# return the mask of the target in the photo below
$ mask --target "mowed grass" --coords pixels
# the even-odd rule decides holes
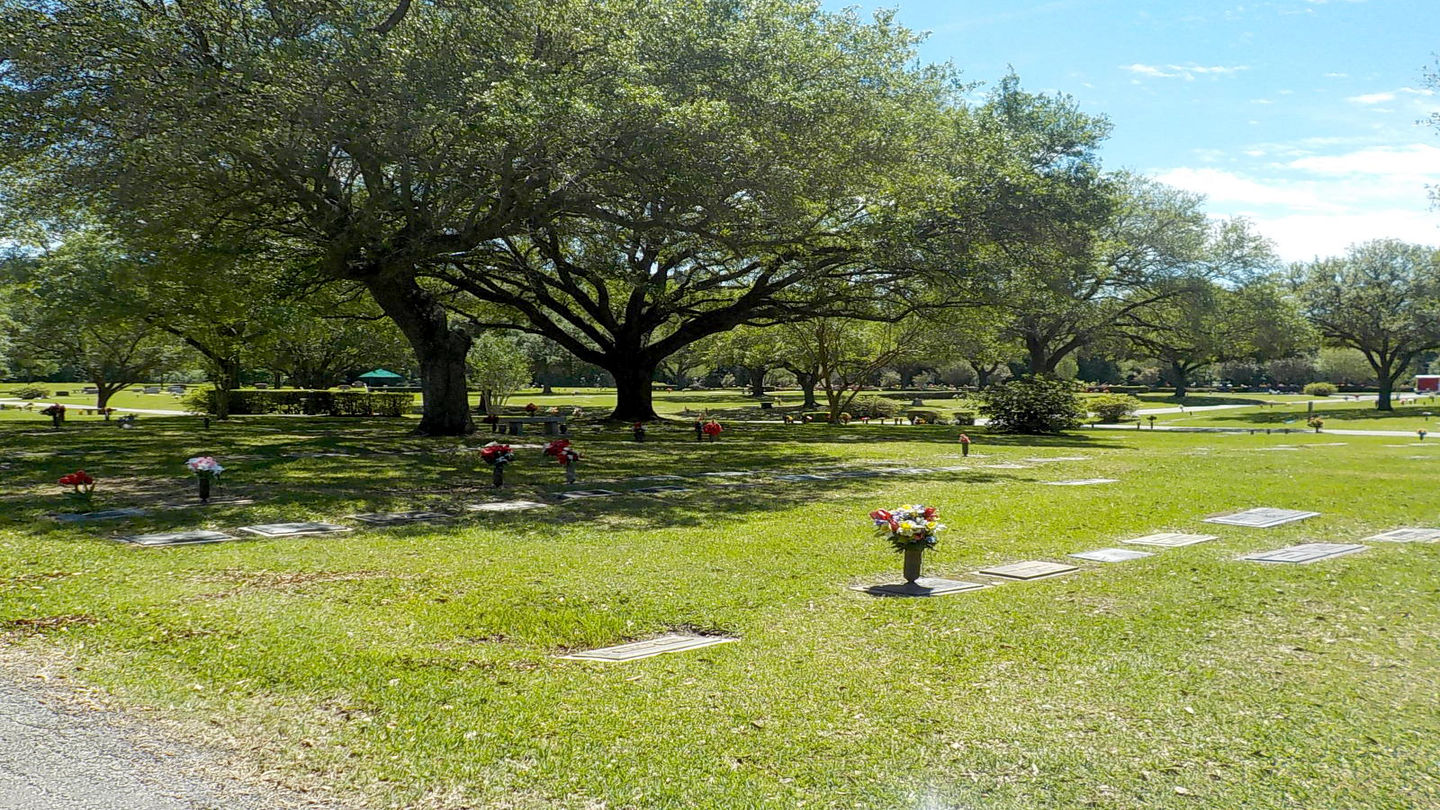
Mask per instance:
[[[1304,402],[1278,403],[1235,408],[1156,414],[1156,424],[1193,427],[1266,428],[1306,429],[1307,420],[1312,416],[1322,418],[1326,429],[1392,430],[1412,432],[1423,429],[1433,433],[1440,425],[1440,401],[1427,395],[1418,399],[1407,398],[1404,403],[1396,400],[1391,411],[1377,411],[1374,400],[1345,400],[1339,397],[1316,401],[1312,408]],[[1142,415],[1140,419],[1149,425],[1148,416]]]
[[[297,784],[327,783],[356,802],[379,807],[987,807],[1422,807],[1439,805],[1440,545],[1373,544],[1368,552],[1298,567],[1238,562],[1238,555],[1308,541],[1352,541],[1384,529],[1440,524],[1432,489],[1439,456],[1365,437],[1206,435],[1103,431],[1046,439],[973,435],[980,458],[959,459],[954,428],[731,425],[717,444],[696,443],[686,425],[653,429],[646,445],[594,425],[577,430],[583,485],[633,489],[632,476],[747,470],[781,473],[845,466],[965,465],[963,472],[798,484],[769,479],[697,479],[690,494],[586,500],[532,513],[460,517],[451,524],[167,549],[136,549],[110,539],[126,532],[343,517],[358,510],[453,507],[495,498],[474,448],[488,440],[410,438],[405,420],[245,419],[203,432],[194,419],[144,418],[135,432],[89,422],[51,433],[37,417],[1,421],[0,626],[14,651],[57,663],[54,672],[176,721]],[[948,527],[926,573],[960,578],[987,564],[1056,559],[1159,530],[1208,532],[1221,539],[1122,564],[1085,564],[1073,575],[936,599],[871,599],[849,586],[896,580],[901,561],[868,527],[867,511],[908,501],[937,504]],[[165,510],[123,525],[62,526],[46,515],[69,510],[53,480],[80,466],[100,478],[96,508],[184,501],[191,489],[182,461],[203,451],[227,463],[225,494],[256,498],[255,505]],[[562,653],[651,637],[675,629],[734,635],[739,642],[621,665],[560,660]],[[561,469],[526,447],[509,473],[506,497],[548,498],[561,488]],[[1322,511],[1320,518],[1265,531],[1200,523],[1204,515],[1261,505]],[[1103,476],[1119,484],[1054,488],[1041,482]],[[1059,456],[1086,460],[1036,464],[1026,459]]]

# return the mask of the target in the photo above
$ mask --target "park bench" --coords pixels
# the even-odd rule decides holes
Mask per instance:
[[[545,435],[568,434],[568,425],[564,416],[537,416],[535,417],[500,417],[497,426],[504,433],[517,436],[524,435],[524,427],[528,424],[541,424]]]

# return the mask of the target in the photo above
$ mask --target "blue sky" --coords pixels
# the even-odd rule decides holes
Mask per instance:
[[[1273,241],[1283,259],[1298,261],[1341,253],[1351,243],[1387,236],[1440,246],[1440,211],[1431,206],[1426,185],[1440,185],[1440,131],[1427,120],[1440,110],[1440,87],[1425,82],[1440,53],[1440,0],[1277,0],[1239,3],[1192,0],[1015,0],[895,0],[885,4],[824,1],[826,8],[895,8],[908,28],[931,32],[921,56],[931,62],[952,61],[966,79],[991,84],[1013,66],[1027,90],[1069,93],[1085,111],[1108,116],[1115,129],[1103,152],[1107,166],[1141,171],[1170,184],[1206,194],[1213,216],[1246,215]]]

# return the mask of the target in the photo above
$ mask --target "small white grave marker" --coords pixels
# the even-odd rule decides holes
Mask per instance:
[[[393,526],[450,519],[451,515],[439,512],[427,511],[409,511],[405,512],[385,513],[370,513],[351,515],[350,517],[368,524],[386,526]]]
[[[484,512],[502,512],[521,511],[542,508],[546,508],[549,504],[523,500],[517,500],[465,505],[465,509],[469,511]]]
[[[322,522],[293,522],[289,523],[264,524],[242,527],[240,531],[267,537],[283,537],[337,533],[350,532],[353,528]]]
[[[210,543],[227,541],[236,539],[232,536],[218,531],[197,530],[191,531],[146,534],[122,537],[118,540],[139,546],[151,547],[185,545]]]
[[[1374,535],[1363,539],[1367,541],[1411,543],[1409,542],[1430,543],[1440,541],[1440,529],[1428,528],[1400,528]]]
[[[854,586],[853,590],[863,592],[875,596],[898,597],[928,597],[948,595],[985,589],[988,584],[937,578],[922,578],[912,583],[899,583],[869,586]]]
[[[734,638],[718,636],[700,636],[681,634],[669,634],[659,638],[562,656],[561,658],[571,660],[588,660],[610,662],[631,661],[668,653],[698,649],[724,643],[738,641]]]
[[[1097,550],[1070,554],[1068,556],[1091,561],[1108,563],[1129,561],[1153,556],[1153,553],[1119,548],[1106,548]]]
[[[998,463],[994,464],[980,465],[986,468],[995,469],[1030,469],[1027,465],[1012,463]]]
[[[1308,543],[1262,553],[1243,556],[1241,560],[1276,563],[1302,564],[1365,550],[1369,547],[1358,544]]]
[[[132,508],[121,508],[83,513],[55,515],[55,519],[64,522],[92,522],[145,516],[149,513],[142,509]]]
[[[1255,528],[1270,528],[1318,516],[1321,513],[1305,511],[1271,508],[1254,508],[1232,514],[1206,518],[1204,522]]]
[[[563,500],[605,497],[614,496],[620,493],[608,490],[598,489],[596,490],[582,490],[560,493],[557,497]]]
[[[977,573],[993,576],[1019,580],[1030,580],[1060,575],[1078,570],[1076,566],[1059,563],[1040,561],[1028,561],[983,569]]]
[[[1216,540],[1217,536],[1213,535],[1178,533],[1169,532],[1165,533],[1157,533],[1123,541],[1125,543],[1170,548],[1181,547]]]
[[[1083,479],[1063,481],[1043,482],[1045,485],[1058,486],[1079,486],[1096,485],[1114,483],[1118,483],[1118,479],[1100,478],[1095,478],[1091,479]]]

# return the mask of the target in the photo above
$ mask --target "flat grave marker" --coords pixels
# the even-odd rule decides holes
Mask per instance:
[[[1089,457],[1067,456],[1059,456],[1057,457],[1032,457],[1024,459],[1026,462],[1037,463],[1064,462],[1087,461]]]
[[[637,660],[663,654],[697,649],[737,641],[737,638],[718,636],[700,636],[684,634],[668,634],[659,638],[636,642],[561,656],[564,660],[585,660],[607,662],[620,662]]]
[[[668,485],[641,488],[632,490],[632,493],[638,493],[656,495],[661,494],[690,492],[690,488]]]
[[[1078,570],[1077,566],[1045,561],[1027,561],[982,569],[977,572],[986,575],[1018,580],[1031,580],[1061,575]]]
[[[189,531],[135,535],[117,538],[122,542],[144,547],[159,547],[213,543],[234,540],[233,536],[218,531],[198,530]]]
[[[831,473],[829,477],[836,478],[853,478],[858,479],[879,477],[881,473],[875,471],[861,470],[845,471]]]
[[[702,477],[747,477],[755,474],[755,471],[721,471],[717,472],[708,472],[697,474]]]
[[[1144,545],[1167,548],[1176,548],[1211,541],[1219,538],[1214,535],[1165,532],[1122,541],[1127,544]]]
[[[1206,518],[1204,522],[1218,524],[1240,526],[1254,528],[1270,528],[1318,516],[1321,513],[1306,511],[1261,507],[1254,508],[1231,514]]]
[[[371,525],[386,526],[395,526],[444,520],[454,517],[446,513],[430,511],[407,511],[405,512],[383,513],[367,513],[351,515],[348,517]]]
[[[503,512],[522,511],[548,507],[548,504],[524,500],[517,500],[513,501],[505,501],[476,504],[467,504],[464,508],[469,511],[480,512]]]
[[[1365,550],[1369,547],[1360,544],[1308,543],[1244,556],[1239,559],[1250,561],[1274,563],[1303,564]]]
[[[288,522],[286,523],[263,524],[241,527],[240,531],[271,538],[351,532],[353,528],[322,522]]]
[[[890,597],[930,597],[948,595],[986,589],[989,584],[938,578],[922,578],[912,583],[898,583],[868,586],[855,586],[851,589],[875,596]]]
[[[1055,486],[1078,486],[1099,485],[1113,483],[1119,483],[1118,479],[1100,478],[1094,478],[1090,479],[1082,479],[1062,481],[1042,482],[1046,485]]]
[[[595,490],[579,490],[561,493],[556,496],[560,499],[565,500],[605,497],[614,496],[621,494],[615,491],[600,489]]]
[[[998,463],[994,464],[980,465],[986,468],[995,469],[1031,469],[1026,465],[1015,463]]]
[[[905,468],[892,468],[884,470],[884,474],[901,475],[922,475],[937,472],[932,468],[907,467]]]
[[[650,475],[646,476],[641,476],[630,479],[636,481],[681,481],[688,480],[684,476],[672,475]]]
[[[1429,543],[1440,541],[1440,529],[1428,528],[1399,528],[1367,537],[1363,541],[1391,542],[1408,543],[1412,542]]]
[[[775,480],[779,481],[788,482],[826,481],[831,479],[832,475],[822,474],[787,474],[775,476]]]
[[[149,513],[145,509],[131,508],[117,508],[83,513],[61,514],[54,516],[57,521],[72,523],[82,523],[141,517],[145,516]]]
[[[1070,554],[1067,556],[1091,561],[1109,563],[1129,561],[1154,556],[1152,552],[1143,552],[1129,549],[1111,548],[1105,548],[1091,551]]]

